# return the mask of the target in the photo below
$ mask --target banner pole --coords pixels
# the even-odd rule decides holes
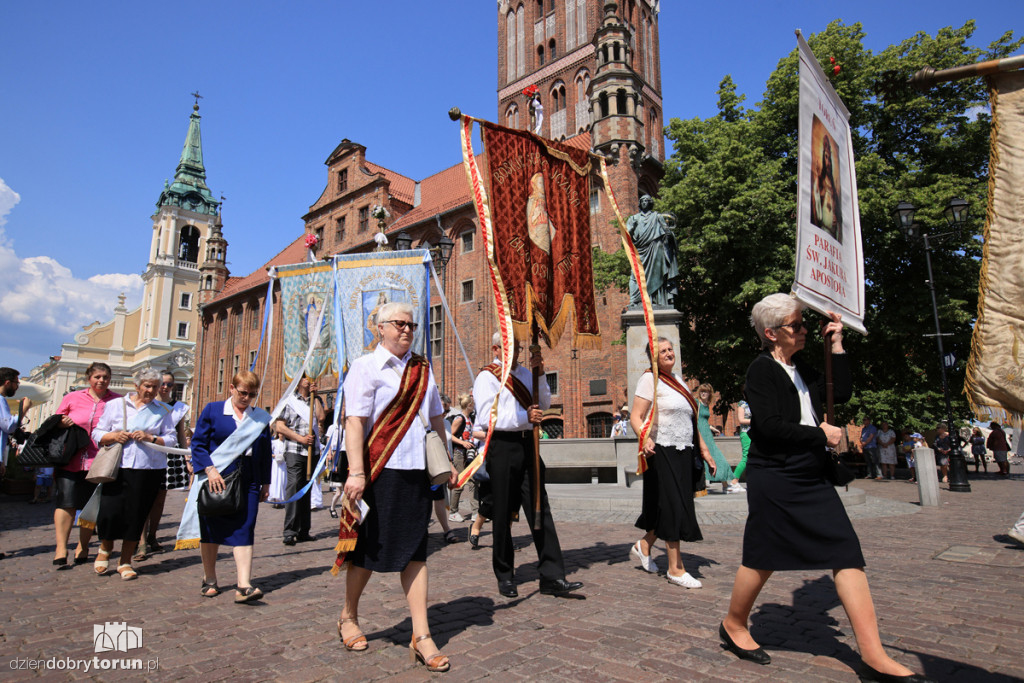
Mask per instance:
[[[315,411],[316,393],[315,389],[310,391],[309,418],[309,423],[310,435],[314,436],[315,440],[316,430],[314,429]],[[307,469],[307,481],[310,477],[312,472],[312,463],[314,455],[314,444],[312,443],[308,446]]]
[[[533,444],[534,450],[533,473],[533,494],[534,516],[533,529],[538,530],[542,529],[541,510],[541,488],[540,465],[540,424],[533,424]],[[540,352],[538,328],[535,319],[532,323],[532,343],[529,350],[532,369],[532,394],[534,401],[539,401],[540,368],[532,365],[532,355]]]

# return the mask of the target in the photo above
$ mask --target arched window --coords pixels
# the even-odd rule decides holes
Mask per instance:
[[[661,159],[661,149],[664,137],[664,132],[659,124],[658,109],[651,107],[649,113],[649,124],[651,144],[650,149],[651,155],[657,159]]]
[[[575,92],[575,124],[577,132],[583,132],[590,123],[589,101],[588,92],[590,81],[589,73],[585,69],[578,72],[574,80]]]
[[[601,92],[599,96],[600,117],[605,118],[609,116],[609,105],[608,96],[607,92]]]
[[[517,104],[513,103],[506,108],[505,121],[506,127],[516,129],[519,127],[519,113]]]
[[[587,416],[588,434],[588,438],[592,438],[597,439],[610,437],[613,419],[611,413],[598,412],[600,413],[593,413]]]
[[[538,67],[543,66],[545,62],[545,57],[544,46],[538,46],[537,51]]]
[[[620,116],[626,115],[627,111],[626,97],[626,93],[624,89],[619,89],[616,94],[616,100],[617,114]]]
[[[182,226],[179,236],[177,259],[197,264],[200,234],[197,228],[190,225]]]
[[[549,40],[548,46],[549,60],[554,61],[557,53],[556,48],[556,42],[554,38]]]
[[[516,44],[517,48],[516,61],[516,69],[517,77],[525,76],[526,64],[525,20],[525,8],[521,3],[516,12]]]
[[[517,52],[516,37],[516,17],[514,12],[510,10],[506,17],[506,55],[507,69],[506,73],[508,82],[514,81],[516,75],[516,56]]]

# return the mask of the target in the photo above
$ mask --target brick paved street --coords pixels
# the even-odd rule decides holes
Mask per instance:
[[[373,577],[361,605],[361,622],[371,642],[368,653],[347,653],[334,635],[344,581],[328,574],[337,527],[325,511],[314,513],[315,542],[289,547],[280,544],[283,510],[262,509],[257,531],[255,582],[267,593],[261,604],[235,606],[231,590],[210,601],[199,596],[201,573],[198,551],[160,553],[140,565],[138,581],[122,582],[117,575],[94,577],[91,565],[58,572],[51,567],[53,543],[52,508],[0,496],[0,547],[9,557],[0,562],[0,663],[3,680],[86,678],[172,680],[428,680],[432,675],[409,661],[410,620],[396,574]],[[718,647],[717,626],[723,616],[740,554],[742,526],[727,515],[702,519],[705,542],[684,545],[686,567],[704,581],[704,589],[687,591],[639,570],[627,553],[638,533],[622,514],[559,512],[559,532],[571,579],[586,582],[578,598],[564,600],[538,594],[533,546],[517,554],[520,599],[500,598],[490,567],[490,536],[486,529],[478,552],[464,542],[445,546],[432,523],[430,617],[435,640],[451,658],[453,669],[443,680],[634,681],[856,681],[852,668],[858,661],[850,625],[837,600],[829,572],[788,572],[774,575],[753,614],[753,632],[774,658],[769,668],[739,661]],[[896,659],[941,681],[1024,681],[1024,660],[1017,649],[1024,640],[1024,552],[1003,536],[1024,507],[1024,477],[1017,465],[1012,480],[972,479],[973,493],[956,495],[943,488],[941,508],[919,509],[916,487],[903,482],[857,481],[868,502],[849,509],[864,548],[884,644]],[[121,621],[144,630],[142,649],[96,655],[97,659],[139,658],[160,663],[154,672],[74,672],[9,670],[30,660],[94,660],[93,625]],[[160,540],[171,545],[183,498],[169,499]],[[218,571],[221,586],[231,586],[235,577],[229,553],[222,553]],[[526,544],[529,530],[522,523],[515,527],[518,543]],[[663,546],[655,554],[664,571]],[[464,540],[468,525],[457,525]]]

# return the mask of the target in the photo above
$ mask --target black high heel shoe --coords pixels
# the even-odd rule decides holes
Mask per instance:
[[[723,647],[731,652],[741,659],[751,661],[761,665],[768,665],[771,661],[771,657],[760,647],[753,650],[744,649],[737,646],[724,627],[724,623],[720,623],[719,633],[720,637],[723,642]]]
[[[68,554],[66,553],[64,557],[58,558],[52,560],[52,565],[57,567],[60,569],[65,568],[68,564]]]
[[[862,661],[861,665],[858,671],[858,676],[863,683],[937,683],[932,679],[920,674],[901,675],[885,674],[874,669]]]

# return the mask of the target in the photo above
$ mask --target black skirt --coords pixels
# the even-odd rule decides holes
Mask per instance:
[[[824,454],[805,453],[787,456],[784,464],[749,459],[747,473],[748,516],[743,541],[742,564],[748,568],[766,570],[838,569],[864,567],[865,562],[857,536],[836,490],[823,476]]]
[[[696,517],[693,497],[695,473],[693,447],[682,449],[655,444],[655,454],[647,459],[648,468],[643,475],[642,511],[634,526],[645,531],[654,531],[657,537],[665,541],[699,541],[703,539]]]
[[[146,520],[150,512],[154,500],[165,478],[165,469],[132,469],[120,468],[116,481],[102,484],[100,506],[97,518],[97,535],[102,540],[112,540],[139,541]]]
[[[97,485],[86,480],[87,470],[71,471],[58,467],[54,471],[55,488],[54,493],[54,500],[56,508],[79,510],[83,509],[92,495]]]
[[[366,488],[363,498],[371,510],[358,528],[358,539],[355,549],[348,555],[354,566],[378,572],[401,572],[411,561],[426,562],[427,530],[432,508],[428,476],[425,470],[401,470],[385,468],[374,482]]]

